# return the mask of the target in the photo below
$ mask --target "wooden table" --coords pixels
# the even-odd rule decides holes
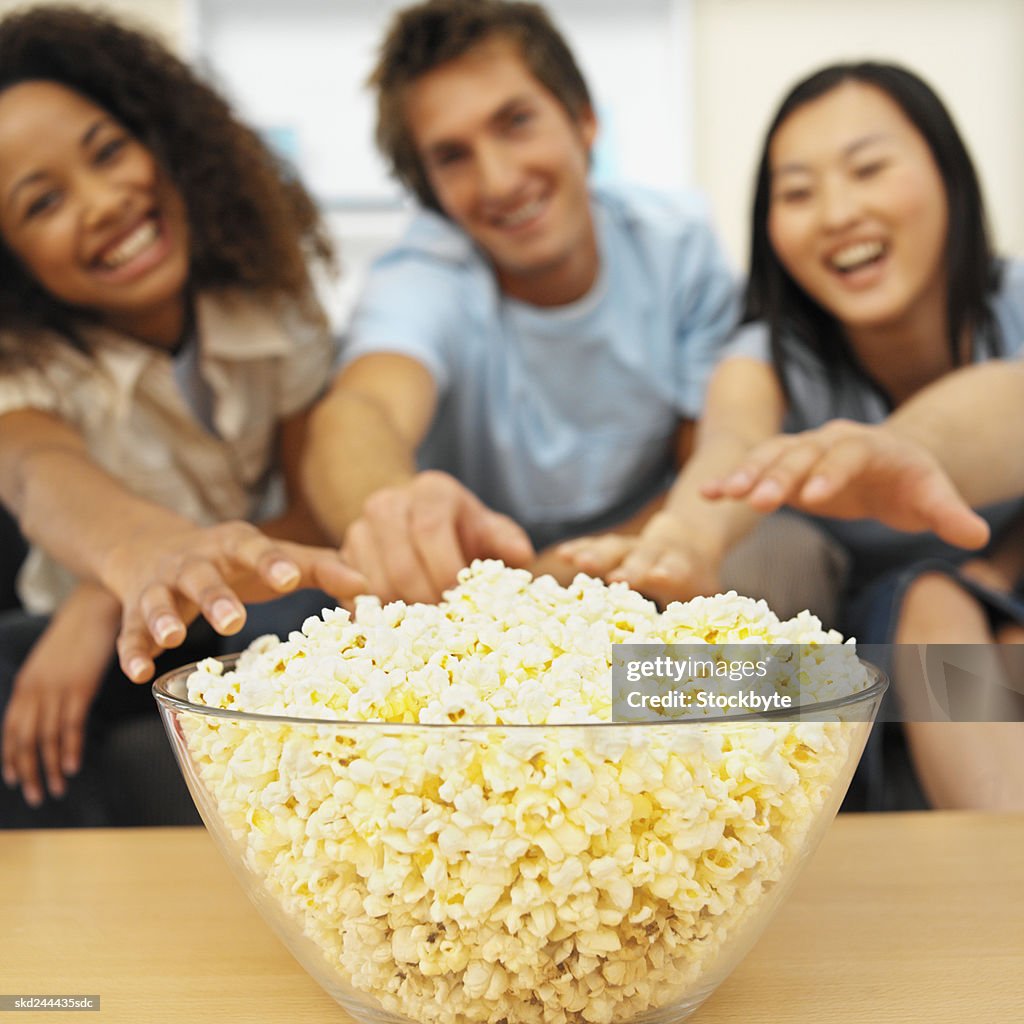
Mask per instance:
[[[797,887],[748,958],[692,1020],[698,1024],[1024,1024],[1024,815],[931,814],[844,816],[837,820]],[[251,907],[203,829],[0,833],[0,994],[100,994],[101,1010],[83,1021],[194,1024],[303,1024],[348,1023],[348,1018],[295,963]],[[68,1013],[36,1012],[26,1018],[4,1012],[0,1021],[69,1022]]]

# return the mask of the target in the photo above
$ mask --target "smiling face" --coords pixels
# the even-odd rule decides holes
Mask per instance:
[[[33,277],[59,301],[97,313],[102,321],[148,342],[174,344],[184,324],[185,290],[188,274],[188,232],[184,202],[151,153],[106,112],[77,93],[52,81],[19,83],[0,94],[0,231],[6,244]]]
[[[851,80],[796,109],[778,128],[769,150],[771,181],[768,234],[777,256],[791,276],[820,305],[842,323],[855,343],[859,331],[910,325],[915,322],[943,322],[946,299],[945,253],[948,228],[948,204],[944,182],[925,139],[884,90]]]
[[[560,305],[584,295],[597,277],[598,256],[587,185],[588,156],[597,128],[591,111],[574,120],[560,102],[531,73],[513,42],[495,37],[421,76],[408,87],[404,110],[418,154],[442,210],[488,254],[505,294],[538,305]]]

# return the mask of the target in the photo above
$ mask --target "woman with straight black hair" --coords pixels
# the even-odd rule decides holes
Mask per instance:
[[[993,253],[978,179],[964,143],[942,101],[921,78],[899,66],[865,62],[827,67],[803,80],[786,95],[767,133],[757,176],[753,213],[751,263],[743,324],[731,352],[771,362],[784,400],[786,438],[772,440],[752,452],[733,475],[707,493],[748,500],[759,511],[771,511],[787,502],[815,512],[815,488],[823,499],[824,462],[842,445],[868,443],[854,424],[879,424],[928,399],[928,390],[958,374],[971,388],[979,421],[986,412],[985,375],[966,376],[972,364],[1024,355],[1024,265],[999,260]],[[851,555],[850,599],[844,627],[865,643],[1020,643],[1024,638],[1024,521],[1019,497],[981,508],[994,541],[975,558],[927,532],[903,533],[869,520],[818,519]],[[1024,761],[1020,722],[940,725],[908,722],[906,733],[925,797],[934,806],[1024,806]],[[894,785],[894,773],[876,762],[870,806],[913,803],[915,797]],[[975,458],[996,460],[1011,439],[1000,435],[997,422],[985,435],[979,425]],[[896,763],[891,730],[868,756]],[[877,492],[861,501],[867,510],[894,498]]]
[[[1012,642],[1024,636],[1022,502],[1015,497],[972,512],[954,486],[955,474],[914,438],[878,434],[880,426],[941,416],[955,399],[964,429],[978,432],[976,450],[995,459],[1008,445],[997,424],[974,425],[969,410],[984,411],[987,396],[1011,403],[1024,342],[1024,264],[999,261],[992,252],[978,179],[964,144],[942,101],[918,75],[895,65],[866,62],[828,66],[802,80],[786,95],[768,130],[758,168],[753,213],[751,259],[743,323],[710,383],[695,451],[656,522],[635,540],[578,542],[607,578],[684,593],[700,575],[712,578],[723,557],[763,514],[789,503],[808,513],[849,557],[848,610],[839,626],[862,642]],[[1024,764],[1019,727],[957,726],[952,733],[924,723],[907,728],[920,778],[932,805],[1024,805]],[[844,505],[813,476],[830,453],[849,453],[852,446],[889,445],[882,455],[904,472],[879,473]],[[885,750],[878,743],[870,750],[859,798],[866,808],[921,806],[925,801],[912,778],[902,778],[879,762]],[[977,503],[1018,493],[988,480]],[[979,548],[996,538],[980,558],[971,558],[964,548]]]

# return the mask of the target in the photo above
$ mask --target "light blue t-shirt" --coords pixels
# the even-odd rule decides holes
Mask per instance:
[[[833,383],[821,359],[793,340],[784,340],[789,405],[784,429],[791,433],[816,428],[837,417],[863,423],[879,423],[891,412],[885,396],[860,374],[841,372]],[[933,557],[958,562],[974,554],[946,544],[930,533],[907,534],[872,520],[844,520],[816,517],[838,541],[847,546],[854,558],[854,586],[873,577],[879,573]],[[1001,345],[1002,358],[1024,359],[1024,262],[1005,262],[999,286],[989,303]],[[769,329],[762,321],[741,326],[722,357],[743,356],[771,362]],[[978,510],[990,524],[994,539],[1024,512],[1024,499],[1012,499]],[[983,361],[991,350],[989,339],[976,346],[976,361]]]
[[[463,232],[433,212],[418,215],[399,244],[374,264],[341,354],[344,364],[369,353],[401,353],[422,362],[432,374],[439,390],[439,409],[419,454],[420,467],[441,469],[454,475],[491,507],[512,516],[540,547],[587,531],[606,528],[627,517],[667,486],[674,472],[674,436],[681,420],[699,416],[709,375],[736,321],[736,283],[702,205],[693,197],[674,198],[634,188],[602,189],[591,192],[600,254],[600,276],[586,297],[564,307],[540,308],[502,297],[488,261]]]

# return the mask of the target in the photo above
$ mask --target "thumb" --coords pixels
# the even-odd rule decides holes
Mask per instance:
[[[499,558],[511,567],[525,567],[532,563],[536,556],[533,545],[523,528],[508,516],[494,511],[481,504],[467,536],[464,537],[466,555],[470,558]]]
[[[971,550],[980,549],[988,543],[991,533],[988,523],[969,506],[944,474],[929,481],[919,503],[924,519],[939,538],[955,546]]]

